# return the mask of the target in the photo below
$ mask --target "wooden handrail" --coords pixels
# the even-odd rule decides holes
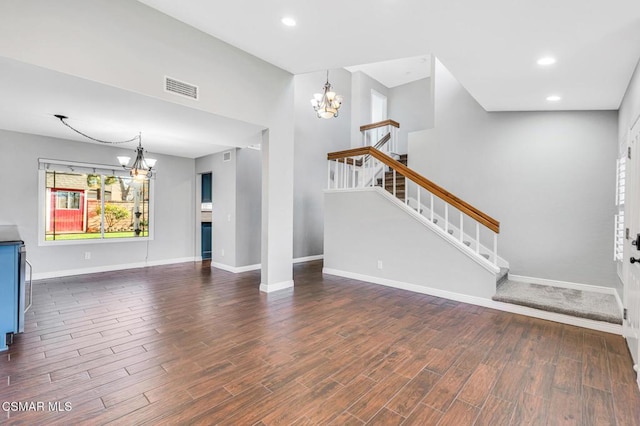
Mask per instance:
[[[399,123],[393,120],[389,119],[386,120],[374,123],[363,125],[360,128],[360,132],[361,132],[381,127],[384,127],[388,125],[398,128],[400,127]]]
[[[326,158],[329,160],[337,160],[357,156],[366,155],[370,155],[398,172],[402,175],[416,183],[431,193],[459,210],[496,233],[499,233],[500,222],[447,191],[443,188],[424,177],[401,163],[378,150],[372,147],[361,147],[347,150],[329,153]]]

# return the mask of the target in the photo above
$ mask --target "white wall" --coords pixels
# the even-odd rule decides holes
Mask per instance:
[[[362,137],[359,128],[364,125],[372,123],[371,112],[371,91],[372,89],[383,95],[387,96],[388,108],[389,113],[389,89],[385,86],[361,71],[357,71],[352,74],[352,101],[351,120],[352,124],[351,131],[351,147],[357,147],[362,145]],[[388,114],[389,118],[396,119],[392,117]]]
[[[325,247],[324,268],[433,289],[490,299],[495,293],[496,280],[495,273],[489,271],[463,253],[376,190],[371,189],[351,192],[338,191],[325,193]],[[379,260],[382,264],[382,269],[377,268]]]
[[[99,0],[88,2],[80,0],[62,0],[54,3],[44,0],[25,2],[5,2],[0,17],[0,55],[65,73],[231,118],[261,125],[268,128],[263,160],[263,203],[262,288],[267,290],[277,284],[292,285],[293,195],[293,75],[138,2],[126,0]],[[165,75],[198,85],[201,97],[197,102],[164,92],[163,85]]]
[[[389,89],[388,110],[388,117],[395,120],[400,123],[398,146],[398,153],[403,154],[408,152],[408,135],[414,132],[432,128],[434,119],[433,101],[430,77],[398,86]]]
[[[327,185],[327,153],[343,150],[350,148],[350,134],[352,103],[351,88],[351,74],[344,69],[330,70],[330,81],[335,91],[343,95],[344,100],[338,117],[329,119],[318,118],[310,103],[313,94],[320,92],[327,76],[324,72],[309,73],[295,76],[295,137],[294,160],[294,227],[293,238],[294,258],[318,255],[323,254],[323,240],[324,210],[323,191]]]
[[[38,211],[38,159],[42,158],[111,165],[118,169],[116,156],[128,153],[125,147],[117,148],[0,130],[0,180],[2,184],[0,208],[0,224],[17,224],[27,247],[29,260],[33,265],[35,276],[52,276],[92,269],[116,268],[124,265],[146,263],[158,263],[194,259],[194,218],[193,211],[195,187],[194,160],[151,153],[149,154],[158,160],[156,178],[151,182],[154,187],[154,239],[148,242],[138,241],[115,243],[38,246],[38,214],[43,213]],[[91,251],[91,259],[85,261],[84,254]]]
[[[234,149],[195,159],[196,174],[212,172],[212,195],[213,199],[212,214],[212,262],[232,268],[253,265],[261,263],[261,165],[261,151],[250,149]],[[223,161],[225,152],[230,152],[230,161]]]
[[[261,247],[260,243],[261,229],[261,152],[253,149],[236,149],[236,159],[237,163],[236,172],[236,265],[237,267],[259,264],[261,261]]]
[[[371,91],[374,90],[387,96],[387,117],[400,123],[398,146],[397,152],[401,154],[408,153],[408,137],[410,133],[433,127],[434,113],[431,78],[427,78],[391,88],[385,86],[361,71],[352,73],[352,106],[351,119],[352,123],[351,132],[351,147],[361,146],[361,138],[360,126],[371,123]]]
[[[512,274],[611,287],[617,287],[615,266],[612,260],[615,169],[617,146],[617,115],[616,111],[487,113],[439,62],[435,71],[435,128],[413,135],[409,140],[409,166],[436,183],[500,221],[499,252],[510,264]]]
[[[196,159],[195,163],[196,173],[203,173],[212,172],[212,195],[213,199],[212,216],[212,262],[219,263],[230,266],[236,266],[236,169],[237,165],[235,148],[228,151],[231,157],[231,161],[223,161],[224,152],[214,154]]]

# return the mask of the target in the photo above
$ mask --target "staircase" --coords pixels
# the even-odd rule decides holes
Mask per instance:
[[[363,134],[363,147],[328,154],[327,188],[332,200],[330,206],[340,206],[351,214],[345,215],[325,210],[325,232],[328,228],[327,217],[333,215],[334,220],[329,220],[333,231],[325,234],[325,269],[390,279],[382,266],[387,261],[378,260],[378,270],[372,274],[370,267],[374,259],[383,259],[387,254],[370,252],[369,247],[377,247],[379,242],[395,241],[404,254],[391,263],[400,263],[411,271],[396,270],[392,276],[418,291],[427,276],[438,277],[427,282],[437,291],[451,292],[491,299],[498,302],[520,305],[536,309],[621,325],[621,316],[615,295],[513,281],[509,279],[508,263],[497,255],[497,239],[500,228],[499,222],[407,167],[408,154],[396,155],[397,122],[388,120],[360,127]],[[382,226],[378,219],[370,215],[372,209],[384,217],[394,219],[396,226]],[[376,135],[385,134],[377,142],[365,132],[372,131]],[[484,270],[473,269],[469,259],[482,266]],[[376,235],[374,239],[361,241],[366,235]],[[400,229],[403,233],[403,241],[399,242],[397,236]],[[397,207],[408,215],[397,215]],[[426,266],[425,253],[432,260]],[[357,256],[360,251],[364,252],[361,258]],[[388,128],[380,133],[382,127]]]
[[[395,196],[399,199],[403,201],[405,200],[406,190],[406,180],[404,176],[400,174],[395,173],[392,171],[387,171],[383,174],[385,175],[384,179],[385,189],[393,195],[394,193],[394,173],[395,175]],[[401,154],[397,160],[397,161],[406,166],[408,161],[408,154]],[[377,182],[376,186],[382,187],[383,180],[382,176],[376,180]]]

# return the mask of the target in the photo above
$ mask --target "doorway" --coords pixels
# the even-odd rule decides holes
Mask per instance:
[[[203,173],[201,176],[201,255],[203,260],[210,260],[212,257],[212,173]]]

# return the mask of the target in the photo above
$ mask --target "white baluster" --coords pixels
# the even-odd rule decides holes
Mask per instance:
[[[416,208],[419,214],[420,213],[421,215],[421,187],[420,185],[416,183],[417,191],[417,208]]]
[[[408,193],[409,188],[408,181],[405,175],[404,179],[405,187],[405,205],[408,205]]]
[[[346,189],[347,189],[348,172],[347,163],[347,159],[345,156],[343,163],[343,188]]]
[[[430,219],[433,224],[434,221],[434,195],[430,193]]]
[[[396,171],[397,170],[393,169],[393,196],[396,197]]]
[[[497,247],[498,241],[498,237],[497,233],[494,233],[493,255],[494,265],[496,265],[497,267],[498,262]]]
[[[449,234],[448,233],[449,228],[448,213],[448,203],[445,202],[445,210],[444,227],[445,233]]]
[[[463,234],[464,236],[463,228],[463,214],[464,213],[460,212],[460,222],[459,233],[460,231],[459,240],[462,244],[463,242]]]
[[[328,165],[327,172],[327,189],[331,189],[331,168],[331,161],[329,160],[327,164]]]
[[[476,254],[479,254],[480,252],[480,226],[479,222],[476,222],[476,249],[475,247]]]
[[[356,167],[355,158],[353,158],[352,171],[352,188],[356,189]]]

